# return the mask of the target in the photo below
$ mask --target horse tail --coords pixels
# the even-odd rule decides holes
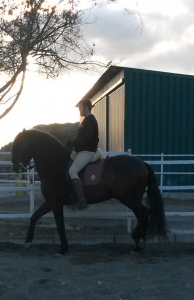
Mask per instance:
[[[148,221],[147,234],[147,239],[151,238],[152,239],[156,236],[158,236],[158,238],[162,238],[163,240],[168,241],[166,226],[165,214],[162,196],[158,187],[156,177],[153,170],[152,170],[151,166],[146,163],[145,164],[145,165],[148,171],[148,175],[147,194],[147,205],[150,211],[149,222]]]

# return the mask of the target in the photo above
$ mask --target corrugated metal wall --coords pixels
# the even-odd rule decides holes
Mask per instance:
[[[123,85],[115,91],[108,96],[108,147],[107,151],[124,151],[124,109],[125,90],[124,85]]]
[[[107,149],[107,105],[106,98],[108,97],[105,97],[100,101],[93,107],[92,112],[95,116],[97,120],[99,129],[99,147],[102,151],[106,151]]]
[[[194,153],[194,120],[193,116],[194,108],[194,77],[185,75],[136,70],[132,71],[125,69],[126,101],[125,139],[125,149],[131,148],[133,154],[190,154]],[[186,179],[182,180],[180,174],[166,177],[164,184],[175,184],[173,185],[193,184],[194,179],[192,175]],[[194,171],[192,166],[165,166],[164,171]]]
[[[163,73],[156,72],[156,74],[149,73],[149,71],[143,73],[126,71],[125,77],[126,93],[126,104],[125,141],[126,147],[132,149],[133,153],[153,153],[157,154],[163,152],[166,154],[179,154],[194,153],[194,120],[193,116],[194,108],[194,79],[189,76],[181,76]]]
[[[95,116],[98,122],[99,128],[99,147],[104,151],[124,151],[124,100],[125,98],[124,85],[109,95],[105,97],[95,104],[93,108],[92,112]]]
[[[120,96],[122,96],[124,100],[124,91],[120,91],[117,93],[116,91],[111,94],[111,98],[109,100],[109,95],[101,99],[93,106],[92,112],[95,116],[98,122],[99,130],[99,147],[104,151],[123,151],[124,147],[124,117],[123,119],[124,111],[124,105],[123,107],[124,102],[121,100],[119,105]],[[96,101],[102,95],[108,90],[112,88],[118,81],[124,77],[124,70],[121,70],[117,75],[107,82],[105,84],[91,99],[92,103]],[[116,124],[114,125],[111,120],[119,117],[115,113],[118,109],[123,112],[121,118],[122,123],[118,123],[120,127],[120,131],[116,129]],[[110,122],[108,117],[109,113],[109,107],[110,105],[111,113],[111,117]],[[108,132],[110,127],[111,139],[109,136]],[[117,108],[114,110],[114,102]],[[120,143],[120,139],[122,135],[122,143]],[[117,131],[120,137],[117,137]],[[110,146],[114,150],[110,150]],[[111,104],[109,105],[110,100],[111,99]],[[117,149],[116,145],[119,146]],[[121,108],[118,108],[118,104],[119,106]],[[121,127],[123,128],[121,132]]]

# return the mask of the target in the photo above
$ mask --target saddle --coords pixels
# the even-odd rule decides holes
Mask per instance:
[[[94,186],[99,184],[101,177],[105,161],[105,158],[102,158],[94,162],[91,162],[78,173],[79,177],[82,182],[84,186]],[[67,176],[70,181],[69,172],[69,167],[70,169],[72,162],[73,164],[73,160],[71,159],[68,166],[67,171]]]

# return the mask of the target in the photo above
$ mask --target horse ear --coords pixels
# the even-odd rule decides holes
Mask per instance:
[[[27,129],[23,128],[23,132],[27,131],[25,130]]]

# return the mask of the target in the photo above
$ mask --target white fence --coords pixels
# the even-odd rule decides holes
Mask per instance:
[[[164,176],[169,175],[194,175],[194,172],[164,172],[164,165],[194,165],[194,159],[194,154],[188,155],[164,155],[163,153],[158,155],[134,155],[140,157],[147,157],[146,162],[151,165],[160,165],[160,171],[154,173],[160,175],[160,182],[159,187],[161,192],[166,191],[194,190],[194,180],[193,185],[183,186],[163,186]],[[13,172],[7,173],[4,172],[0,174],[0,183],[13,184],[13,186],[0,186],[0,192],[20,191],[24,191],[29,192],[30,202],[30,213],[24,214],[0,214],[0,218],[27,218],[31,216],[34,211],[34,191],[40,191],[40,185],[34,179],[35,174],[33,169],[32,169],[24,174],[27,176],[27,180],[9,180],[1,179],[3,175],[4,176],[9,175],[13,176],[15,174]],[[131,217],[134,216],[132,212],[128,211],[126,212],[104,213],[65,213],[65,217],[78,218],[105,218],[109,219],[114,218],[127,218],[128,222],[128,231],[130,231],[131,221]],[[194,212],[166,212],[166,216],[194,216]],[[104,152],[103,155],[105,156],[126,155],[131,155],[131,151],[129,149],[128,152]],[[0,167],[5,167],[12,166],[12,163],[9,161],[1,161],[1,154],[11,154],[4,152],[0,152]],[[158,160],[149,160],[149,157],[154,157]],[[176,157],[183,158],[175,161]],[[16,186],[19,185],[23,184],[26,186]],[[48,217],[52,214],[47,214]],[[173,158],[170,161],[169,158]],[[186,159],[188,158],[193,158],[193,159]]]

